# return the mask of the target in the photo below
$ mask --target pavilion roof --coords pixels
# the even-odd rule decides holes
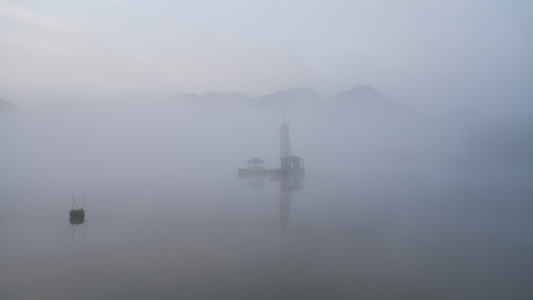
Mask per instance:
[[[254,158],[248,161],[248,163],[260,163],[264,162],[264,161],[256,157],[254,157]]]

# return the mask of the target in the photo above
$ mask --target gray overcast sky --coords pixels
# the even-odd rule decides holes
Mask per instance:
[[[468,104],[490,117],[530,114],[533,110],[533,1],[450,0],[446,1],[340,0],[315,1],[309,0],[260,1],[254,0],[139,1],[133,0],[92,0],[0,1],[0,96],[22,106],[55,99],[110,99],[124,97],[169,97],[180,93],[235,92],[256,96],[294,87],[310,87],[325,98],[358,85],[370,85],[379,92],[423,112],[437,114],[460,104]]]

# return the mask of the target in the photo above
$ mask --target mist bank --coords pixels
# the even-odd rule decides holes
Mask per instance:
[[[209,94],[201,98],[191,95],[164,100],[93,102],[59,102],[28,108],[4,111],[0,124],[0,138],[4,146],[1,157],[3,182],[22,188],[29,178],[45,178],[43,185],[53,186],[68,183],[72,186],[90,184],[128,184],[166,178],[192,182],[198,178],[214,184],[234,177],[238,167],[246,167],[246,161],[256,156],[264,160],[266,168],[279,168],[279,126],[285,118],[289,122],[293,154],[303,158],[308,173],[334,174],[354,176],[361,172],[389,172],[396,168],[415,167],[434,169],[444,167],[512,167],[529,169],[533,164],[533,134],[529,129],[533,124],[533,119],[500,120],[496,121],[486,120],[471,108],[461,107],[438,118],[429,118],[400,103],[382,96],[370,87],[358,87],[328,99],[322,99],[309,89],[296,89],[252,99],[238,94]]]
[[[460,165],[532,164],[533,136],[529,129],[533,123],[533,116],[510,119],[488,120],[471,107],[464,105],[435,117],[428,117],[405,105],[382,95],[369,86],[361,86],[348,90],[330,98],[323,98],[309,88],[295,88],[255,98],[235,93],[209,93],[201,97],[191,94],[184,94],[173,97],[170,101],[202,110],[235,109],[249,109],[251,114],[268,112],[274,116],[288,115],[293,125],[303,129],[300,134],[309,137],[304,139],[307,146],[316,149],[325,147],[332,151],[329,155],[342,156],[345,161],[356,161],[360,158],[364,161],[370,159],[391,162],[413,162],[418,161]]]

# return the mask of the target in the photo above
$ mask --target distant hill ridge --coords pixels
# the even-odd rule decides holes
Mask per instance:
[[[279,105],[290,102],[315,103],[331,101],[348,102],[372,102],[372,101],[394,105],[395,101],[387,98],[377,92],[371,86],[359,86],[343,92],[331,98],[322,98],[313,90],[309,88],[294,88],[273,93],[257,97],[251,97],[236,93],[219,93],[211,92],[200,97],[191,93],[182,94],[172,97],[172,100],[195,102],[230,101],[240,100],[240,102],[245,101],[250,101],[257,104],[272,105],[274,104]]]
[[[180,94],[170,99],[181,102],[215,105],[234,105],[250,107],[282,110],[291,109],[303,109],[315,107],[320,110],[327,111],[331,109],[348,113],[357,118],[372,118],[377,116],[381,118],[396,117],[421,120],[427,118],[408,106],[382,95],[369,85],[362,85],[344,91],[332,97],[322,98],[312,89],[303,87],[284,90],[257,97],[251,97],[236,93],[208,93],[200,97],[193,94]],[[483,117],[472,108],[464,105],[456,109],[443,114],[441,118],[437,118],[437,123],[457,123],[467,126],[483,122]]]
[[[235,93],[209,93],[201,97],[191,94],[183,94],[173,97],[172,100],[182,101],[190,103],[199,103],[214,105],[218,105],[235,104],[243,106],[282,110],[289,109],[303,109],[315,107],[320,107],[320,109],[340,109],[355,113],[386,113],[389,115],[402,115],[412,117],[420,117],[414,110],[394,100],[388,98],[379,94],[374,88],[364,85],[347,90],[329,98],[322,98],[313,90],[309,88],[294,88],[276,92],[258,97],[250,97]]]

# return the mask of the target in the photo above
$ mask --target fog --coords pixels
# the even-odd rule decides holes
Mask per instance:
[[[533,26],[529,1],[390,1],[386,0],[276,1],[165,1],[111,0],[67,1],[1,0],[0,15],[0,299],[533,299],[533,240],[530,235],[533,229],[533,84]]]
[[[148,297],[198,299],[278,298],[283,299],[363,298],[484,299],[529,298],[533,293],[529,280],[532,276],[533,176],[531,118],[488,120],[470,107],[461,107],[430,118],[363,85],[325,100],[309,89],[292,89],[256,98],[236,94],[180,95],[173,98],[120,101],[52,101],[26,108],[2,109],[0,132],[2,147],[0,179],[0,240],[3,248],[0,257],[0,298],[5,299],[144,299]],[[270,174],[239,178],[236,169],[249,167],[246,162],[256,156],[264,161],[265,169],[280,169],[280,123],[289,122],[292,154],[304,159],[305,175],[288,179]],[[77,197],[86,196],[86,218],[80,225],[68,221],[73,194]]]
[[[323,97],[328,98],[357,85],[367,84],[413,108],[435,116],[461,105],[469,105],[490,118],[497,118],[527,115],[533,108],[530,96],[533,92],[529,79],[533,76],[533,28],[529,14],[533,4],[526,1],[514,0],[503,3],[476,0],[423,3],[399,3],[387,0],[329,1],[306,2],[298,0],[270,1],[216,1],[210,0],[190,2],[164,0],[147,3],[135,0],[47,1],[46,5],[39,1],[27,0],[4,0],[0,5],[2,24],[0,28],[0,97],[11,101],[20,106],[28,106],[54,99],[68,101],[127,98],[167,98],[180,93],[238,92],[255,97],[294,87],[310,87]]]

